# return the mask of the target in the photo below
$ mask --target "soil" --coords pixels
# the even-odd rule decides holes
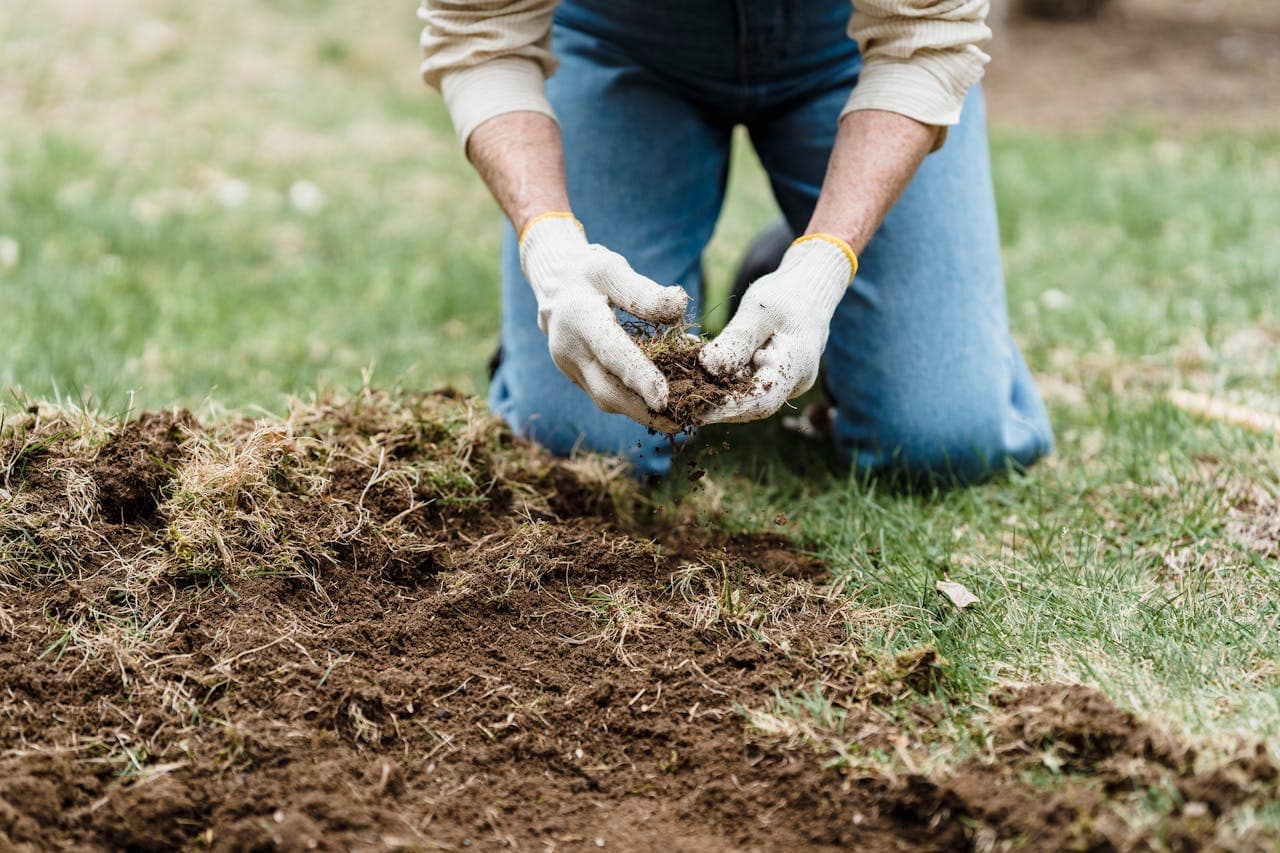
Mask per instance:
[[[668,405],[660,414],[679,427],[680,431],[690,432],[698,426],[703,415],[735,396],[750,394],[756,390],[754,379],[749,375],[718,377],[707,371],[700,362],[698,356],[706,342],[688,334],[687,327],[677,326],[658,327],[645,323],[630,323],[627,328],[632,337],[667,379],[669,392]]]
[[[1228,842],[1216,836],[1215,822],[1247,801],[1275,801],[1277,769],[1260,743],[1256,752],[1197,773],[1196,751],[1118,707],[1096,690],[1078,685],[1042,684],[1001,690],[990,698],[997,709],[989,757],[968,762],[944,787],[955,806],[978,820],[1000,824],[1019,835],[1031,849],[1125,850],[1115,843],[1123,817],[1107,807],[1108,798],[1126,793],[1143,794],[1159,792],[1174,802],[1158,836],[1150,831],[1134,846],[1138,849],[1191,850],[1216,849],[1274,850],[1275,839],[1247,837]],[[1051,764],[1055,773],[1068,771],[1092,783],[1052,792],[1011,782],[1016,778],[1045,773]]]
[[[123,424],[119,432],[108,440],[90,466],[91,476],[96,485],[100,509],[105,519],[125,523],[155,513],[163,486],[172,477],[173,466],[180,458],[184,430],[193,427],[193,419],[188,411],[175,413],[145,413],[138,418]]]
[[[92,440],[71,420],[37,414],[9,427],[0,448],[0,850],[87,849],[337,850],[398,848],[704,850],[757,849],[1122,849],[1142,840],[1110,805],[1122,787],[1166,785],[1180,794],[1169,824],[1184,850],[1207,841],[1233,810],[1275,798],[1276,768],[1260,753],[1197,775],[1191,753],[1087,688],[1036,684],[995,694],[988,750],[955,770],[926,775],[890,761],[879,768],[832,760],[822,741],[769,725],[776,694],[822,686],[866,754],[925,756],[927,750],[896,708],[927,727],[947,690],[947,664],[930,648],[882,661],[853,645],[845,625],[862,617],[846,598],[819,585],[826,568],[776,531],[728,537],[691,525],[647,527],[628,484],[600,460],[556,461],[515,439],[471,401],[453,394],[395,399],[369,392],[353,400],[299,408],[284,421],[200,426],[188,414],[143,416]],[[1059,756],[1064,775],[1051,790],[1033,779],[1048,754]]]

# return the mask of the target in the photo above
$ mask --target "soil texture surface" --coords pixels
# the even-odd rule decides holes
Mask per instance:
[[[925,771],[926,736],[947,688],[947,665],[931,648],[881,660],[853,643],[850,627],[869,617],[824,584],[825,566],[776,532],[734,537],[671,523],[655,538],[629,481],[604,459],[557,461],[516,439],[471,401],[451,393],[400,398],[366,392],[353,399],[299,406],[282,421],[238,421],[206,428],[185,412],[148,414],[124,424],[65,413],[32,413],[7,422],[0,451],[0,850],[91,849],[325,850],[416,849],[834,850],[1119,849],[1143,848],[1142,832],[1113,805],[1125,791],[1167,790],[1166,850],[1212,846],[1218,822],[1275,795],[1276,769],[1260,754],[1206,770],[1194,753],[1086,687],[1021,684],[991,696],[973,755],[948,769]],[[839,733],[779,708],[778,696],[819,689],[840,713]]]

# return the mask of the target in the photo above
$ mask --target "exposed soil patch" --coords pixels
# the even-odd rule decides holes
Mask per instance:
[[[866,617],[842,597],[812,582],[825,568],[776,533],[727,537],[692,527],[664,530],[658,543],[631,524],[632,486],[603,460],[555,461],[519,441],[456,394],[393,399],[370,392],[342,403],[299,408],[283,422],[238,422],[208,429],[179,414],[100,426],[98,438],[56,416],[17,425],[3,438],[5,481],[0,521],[0,849],[383,849],[387,848],[848,849],[950,850],[1051,838],[1037,849],[1065,846],[1057,832],[1090,818],[1087,837],[1122,848],[1134,835],[1088,778],[1128,755],[1206,806],[1203,825],[1274,792],[1274,768],[1255,755],[1201,777],[1174,761],[1178,748],[1148,748],[1141,722],[1093,698],[1073,705],[1069,694],[1018,694],[1001,701],[995,748],[1008,762],[967,766],[948,775],[850,772],[774,706],[775,697],[825,686],[842,712],[843,734],[869,753],[923,755],[927,748],[887,710],[902,706],[926,721],[946,687],[946,664],[930,648],[882,661],[851,644],[848,626]],[[1066,755],[1072,774],[1049,796],[1022,776],[1043,753]],[[130,483],[105,502],[101,483]]]
[[[994,703],[1005,711],[998,720],[997,733],[1000,743],[1013,744],[1030,752],[1054,749],[1056,763],[1065,770],[1096,770],[1100,764],[1114,757],[1137,758],[1182,771],[1188,771],[1194,763],[1195,753],[1179,748],[1166,737],[1145,725],[1132,713],[1119,709],[1102,694],[1089,688],[1058,685],[1035,685],[1024,689],[1005,691],[993,697]]]
[[[1180,128],[1229,125],[1271,128],[1280,118],[1280,6],[1248,0],[1214,0],[1210,2],[1176,2],[1172,0],[1116,0],[1099,19],[1079,22],[1039,21],[1014,17],[1004,24],[990,50],[992,58],[984,84],[993,122],[1075,132],[1094,129],[1116,118],[1150,120]]]
[[[991,699],[997,708],[989,756],[970,761],[942,786],[952,807],[982,822],[1001,824],[1022,837],[1031,849],[1117,849],[1116,839],[1125,837],[1126,813],[1113,807],[1115,798],[1164,796],[1171,805],[1158,829],[1129,830],[1130,846],[1136,849],[1200,850],[1207,849],[1274,849],[1275,839],[1246,834],[1228,841],[1218,833],[1217,819],[1246,802],[1273,803],[1277,795],[1277,768],[1263,750],[1197,773],[1195,751],[1119,708],[1095,690],[1083,686],[1047,684],[1001,691]],[[1089,783],[1064,787],[1052,781],[1068,773]],[[1027,778],[1042,777],[1041,785],[1025,785]]]
[[[1280,559],[1280,497],[1271,494],[1255,482],[1238,481],[1232,483],[1226,494],[1229,518],[1228,533],[1235,544],[1246,552],[1268,560]]]
[[[665,547],[681,554],[696,553],[705,561],[727,561],[731,563],[748,563],[761,572],[781,578],[793,578],[819,582],[828,578],[828,566],[821,560],[805,553],[792,541],[782,534],[771,532],[754,532],[729,535],[700,526],[685,523],[660,527],[650,527],[647,532]]]
[[[650,358],[667,379],[669,392],[668,405],[660,414],[674,423],[683,431],[691,431],[700,424],[702,416],[737,395],[748,395],[756,389],[754,379],[749,375],[724,378],[713,375],[704,368],[698,358],[705,342],[688,334],[687,328],[679,325],[659,327],[646,323],[629,323],[628,331],[646,356]]]

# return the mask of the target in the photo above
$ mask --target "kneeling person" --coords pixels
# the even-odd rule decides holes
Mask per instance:
[[[503,252],[501,352],[490,393],[491,407],[517,430],[563,455],[578,447],[629,456],[639,474],[662,474],[672,464],[661,413],[667,402],[667,381],[622,330],[614,309],[663,324],[699,310],[702,297],[701,259],[722,206],[733,128],[746,127],[795,239],[774,271],[751,284],[726,329],[702,351],[702,365],[717,376],[751,371],[756,389],[706,414],[705,423],[764,419],[814,384],[819,371],[837,412],[832,431],[842,458],[862,471],[887,469],[967,483],[1011,464],[1029,464],[1052,447],[1047,414],[1009,331],[979,78],[986,62],[986,0],[859,0],[851,16],[847,0],[564,0],[476,0],[467,4],[423,0],[424,77],[441,90],[465,152],[509,218]]]

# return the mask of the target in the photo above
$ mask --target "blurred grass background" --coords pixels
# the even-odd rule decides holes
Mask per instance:
[[[1280,130],[1264,125],[1230,127],[1114,117],[1083,127],[1026,127],[998,116],[992,137],[1013,325],[1053,410],[1061,448],[1031,474],[948,495],[899,495],[843,476],[821,450],[782,432],[775,421],[733,431],[734,451],[716,458],[698,490],[676,478],[655,498],[727,527],[764,528],[785,508],[792,533],[829,559],[848,591],[886,615],[866,641],[890,651],[933,642],[953,664],[956,683],[978,695],[1000,678],[1066,678],[1099,683],[1121,701],[1208,736],[1275,732],[1280,723],[1280,572],[1264,526],[1280,495],[1276,443],[1219,425],[1198,424],[1161,401],[1166,388],[1182,385],[1276,411],[1280,384]],[[280,408],[285,395],[374,384],[481,391],[497,328],[498,212],[457,149],[440,103],[418,80],[414,5],[285,0],[193,4],[166,0],[6,0],[0,32],[0,384],[32,398],[91,399],[108,411],[187,405],[198,410]],[[712,306],[720,302],[740,251],[775,211],[752,153],[738,146],[726,210],[707,258]],[[963,581],[985,601],[974,614],[956,615],[932,591],[944,575]]]

